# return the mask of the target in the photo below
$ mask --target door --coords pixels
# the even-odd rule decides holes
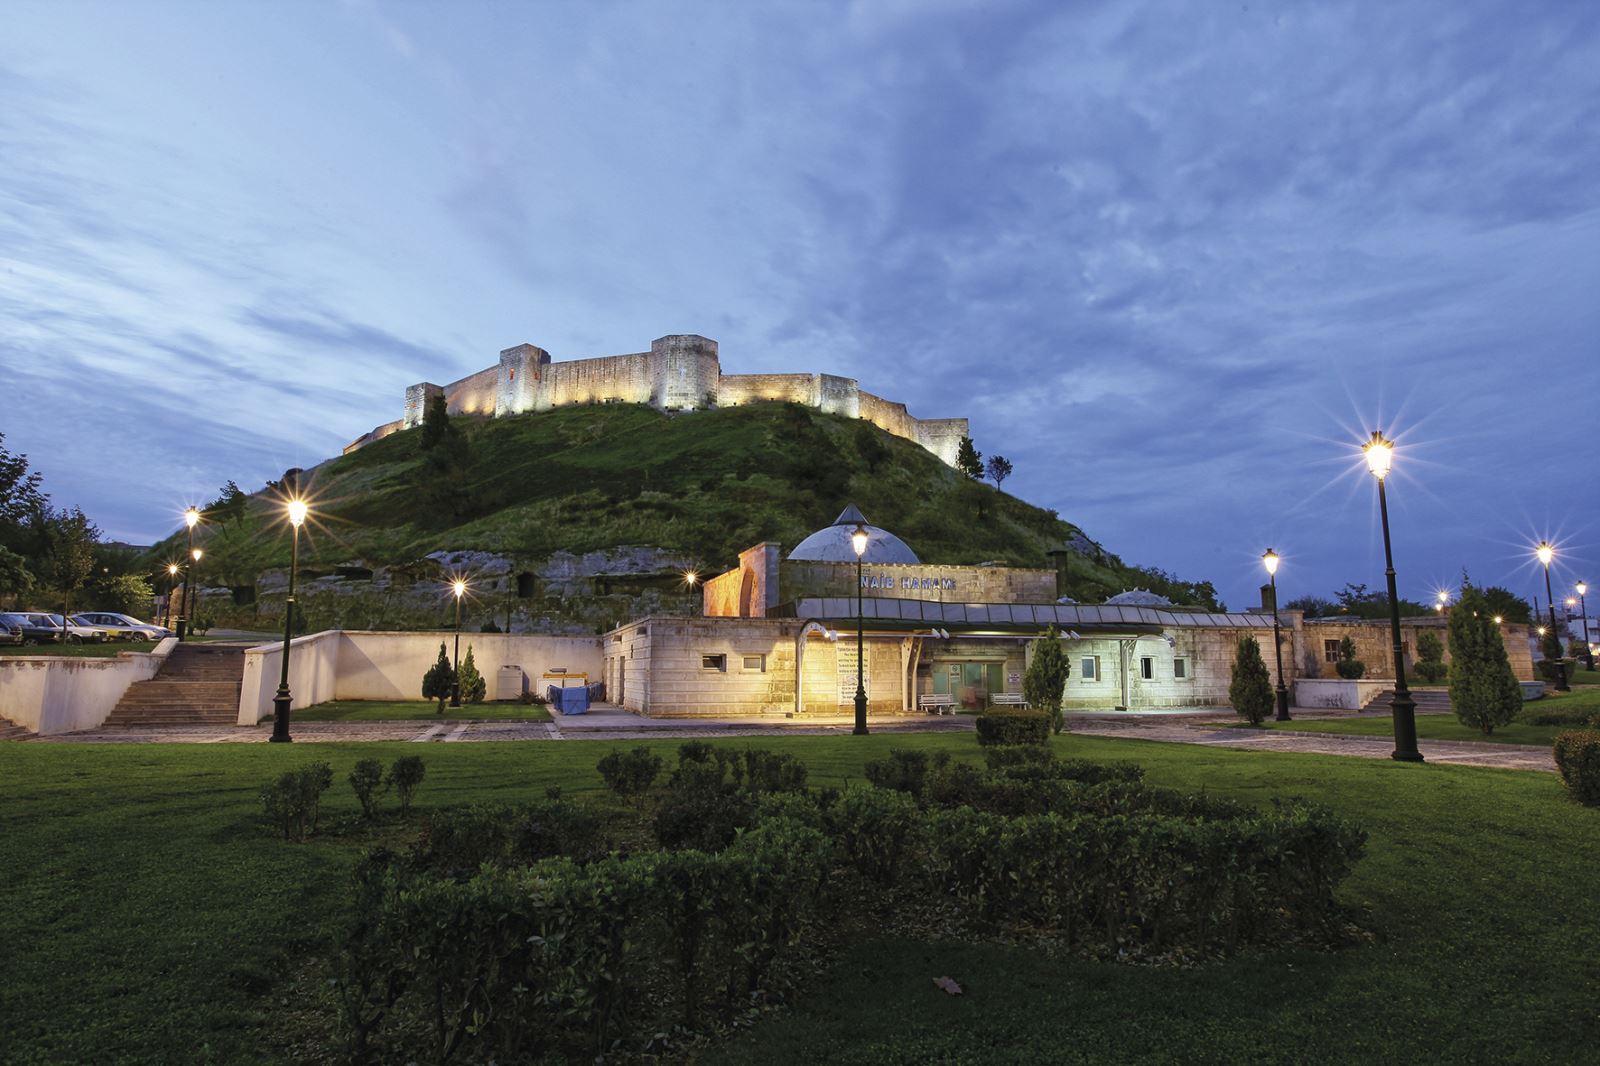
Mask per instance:
[[[963,707],[978,709],[986,705],[992,693],[1003,692],[1002,662],[938,662],[932,667],[933,693],[953,695]]]

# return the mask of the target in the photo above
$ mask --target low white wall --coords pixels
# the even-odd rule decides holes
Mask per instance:
[[[1393,687],[1393,682],[1389,680],[1377,680],[1311,679],[1301,678],[1294,681],[1294,706],[1310,708],[1338,708],[1352,710],[1361,710],[1381,693]]]
[[[149,653],[123,652],[114,657],[80,657],[53,655],[0,657],[0,715],[41,735],[54,734],[101,727],[132,682],[151,679],[177,642],[169,637]]]
[[[292,644],[289,675],[293,709],[335,699],[366,700],[419,700],[423,675],[436,659],[442,642],[448,658],[454,655],[454,632],[390,632],[333,630],[298,638]],[[513,634],[462,633],[461,656],[471,647],[476,667],[488,683],[490,699],[494,696],[495,675],[502,664],[521,667],[533,692],[543,690],[542,673],[556,668],[588,673],[591,681],[603,680],[602,638]],[[281,644],[247,650],[238,722],[252,726],[270,716],[281,668]]]
[[[299,708],[334,698],[341,633],[334,630],[295,638],[291,644],[289,683],[291,694],[291,708]],[[282,666],[282,645],[281,641],[246,650],[237,724],[253,726],[273,714],[273,698],[279,685]]]

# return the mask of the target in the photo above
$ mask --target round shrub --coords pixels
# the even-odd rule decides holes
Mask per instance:
[[[1034,744],[1041,745],[1048,743],[1051,727],[1050,717],[1042,712],[1021,709],[1003,708],[992,708],[977,716],[975,721],[977,738],[980,745],[989,746]]]
[[[1575,730],[1559,734],[1554,742],[1553,753],[1560,775],[1573,797],[1588,806],[1600,806],[1600,730]]]

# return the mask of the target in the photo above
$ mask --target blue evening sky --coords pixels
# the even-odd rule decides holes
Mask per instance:
[[[247,488],[330,455],[372,425],[398,417],[407,383],[452,380],[526,340],[562,359],[641,350],[663,333],[697,332],[719,340],[725,370],[838,372],[926,417],[968,414],[978,446],[1016,463],[1007,490],[1060,512],[1129,560],[1215,581],[1232,607],[1254,604],[1264,547],[1284,553],[1284,597],[1383,580],[1375,494],[1354,446],[1378,425],[1400,438],[1391,504],[1402,593],[1423,599],[1461,571],[1533,595],[1532,539],[1560,537],[1559,583],[1599,576],[1600,4],[1147,2],[573,3],[160,3],[5,0],[0,18],[0,431],[42,471],[56,503],[82,506],[111,537],[147,543],[173,527],[176,510],[233,477]]]

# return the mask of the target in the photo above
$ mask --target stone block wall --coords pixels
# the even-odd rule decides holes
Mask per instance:
[[[888,401],[862,390],[859,394],[859,417],[870,422],[889,433],[919,442],[919,421],[910,415],[904,404]]]
[[[459,414],[486,417],[493,417],[496,411],[497,391],[500,369],[498,365],[467,376],[444,387],[448,412],[453,415]]]
[[[422,382],[407,387],[402,421],[404,429],[410,429],[421,425],[425,414],[427,404],[433,395],[444,395],[444,389],[440,386],[432,383]]]
[[[1054,570],[1007,567],[951,566],[919,564],[870,564],[863,569],[864,594],[873,597],[968,603],[1052,603],[1055,598],[1056,576]],[[780,597],[782,601],[825,596],[854,596],[856,591],[856,567],[854,563],[783,560],[779,568]]]
[[[1338,678],[1337,670],[1325,645],[1347,636],[1356,644],[1356,658],[1366,664],[1365,678],[1394,678],[1392,637],[1389,622],[1381,620],[1343,619],[1316,619],[1304,623],[1297,668],[1307,677]],[[1442,617],[1401,619],[1401,634],[1408,685],[1416,685],[1415,667],[1419,637],[1426,632],[1433,632],[1445,646],[1444,663],[1450,663],[1447,619]],[[1519,680],[1536,680],[1528,638],[1528,625],[1504,622],[1499,628],[1513,672]]]
[[[966,418],[917,420],[917,430],[915,440],[950,466],[955,466],[961,438],[969,436],[969,424]]]
[[[716,342],[697,335],[670,335],[653,340],[650,355],[654,404],[666,410],[687,410],[702,409],[717,401],[720,382],[720,367]]]
[[[703,614],[708,617],[764,617],[769,609],[779,603],[781,563],[780,558],[781,546],[774,542],[764,542],[740,552],[738,568],[705,582],[703,586]]]
[[[547,364],[543,369],[542,379],[535,392],[531,410],[542,411],[557,407],[584,404],[612,402],[655,404],[655,376],[650,354],[639,353]]]
[[[819,374],[745,374],[741,375],[721,375],[718,388],[718,405],[733,406],[761,402],[791,402],[814,407],[819,405]]]

